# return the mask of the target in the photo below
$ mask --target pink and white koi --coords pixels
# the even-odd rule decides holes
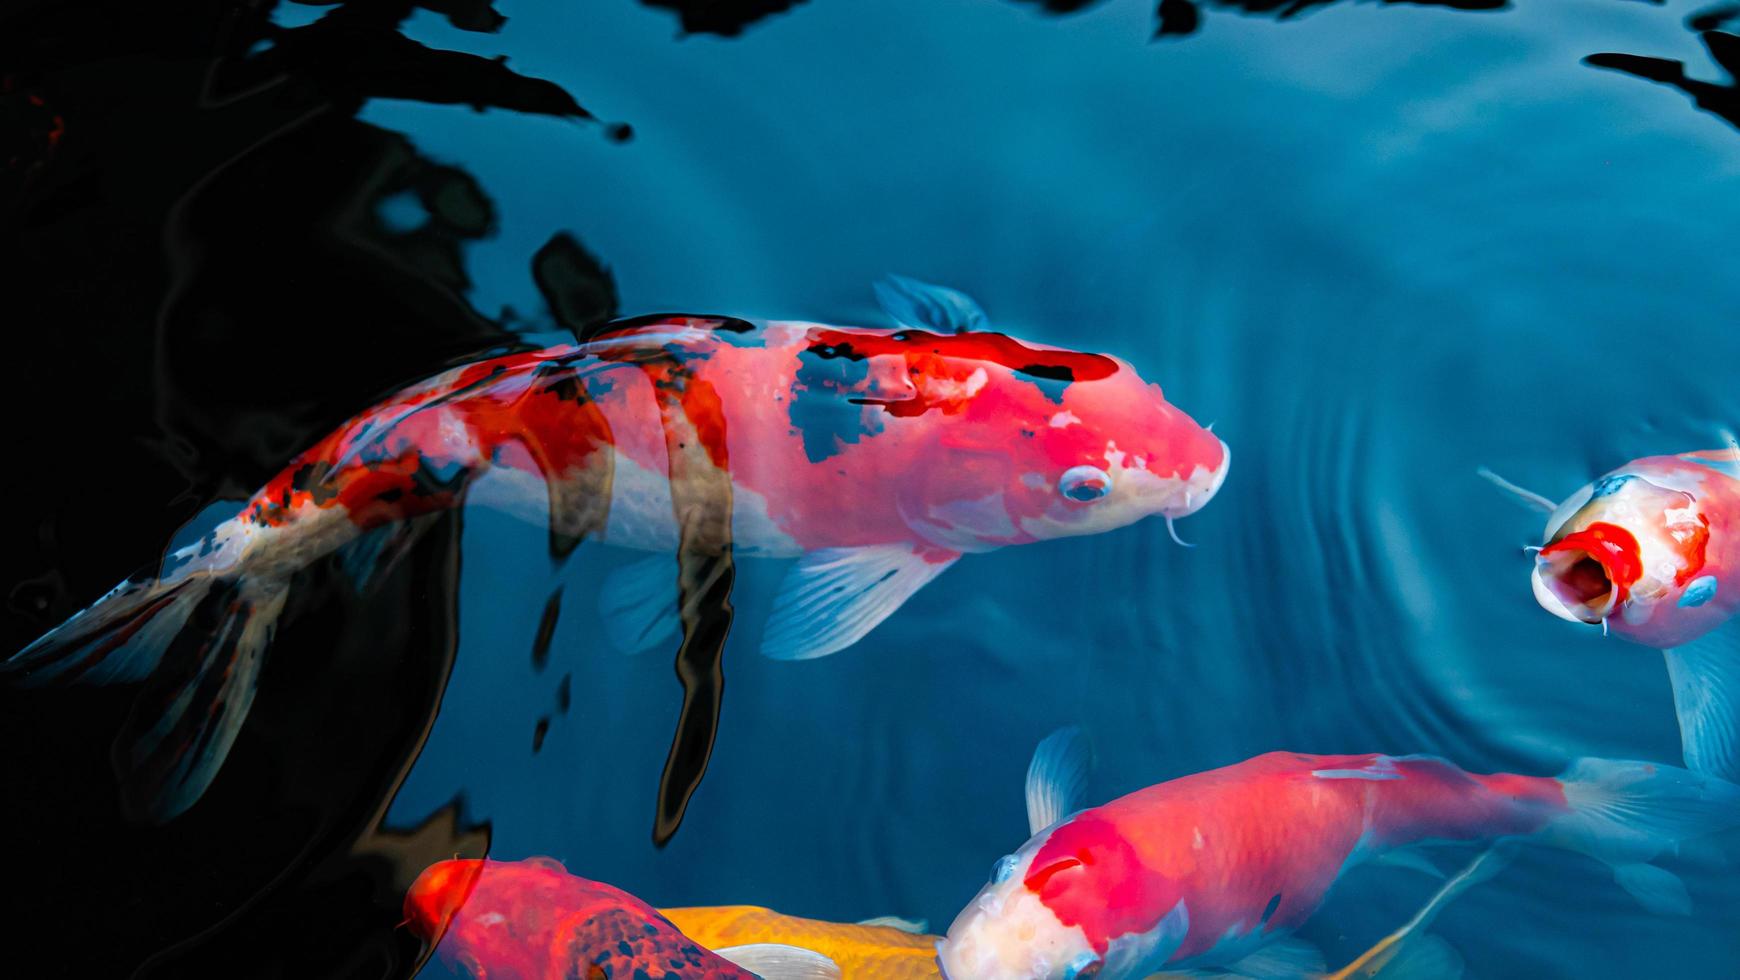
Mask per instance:
[[[1111,530],[1153,515],[1171,520],[1197,511],[1214,496],[1228,472],[1229,450],[1118,358],[1033,344],[979,329],[984,314],[958,292],[898,278],[878,288],[898,330],[661,314],[616,322],[584,342],[490,357],[409,386],[355,417],[296,457],[204,541],[167,556],[159,569],[126,582],[20,652],[4,666],[28,680],[136,681],[155,669],[178,634],[189,635],[186,684],[138,718],[118,745],[135,807],[154,820],[170,818],[197,799],[216,772],[249,709],[262,660],[294,575],[339,549],[359,577],[407,544],[424,517],[483,500],[548,525],[553,553],[563,557],[583,538],[666,555],[676,550],[794,558],[762,639],[762,652],[783,659],[823,656],[854,644],[965,553]],[[668,557],[638,561],[611,579],[601,600],[613,635],[625,649],[645,649],[675,633],[676,572]]]
[[[1431,756],[1265,754],[1232,766],[1171,780],[1068,816],[1070,787],[1082,784],[1080,754],[1058,749],[1056,735],[1041,746],[1029,775],[1029,820],[1036,834],[1016,852],[998,861],[989,882],[955,920],[937,951],[944,974],[957,980],[1110,980],[1143,977],[1160,970],[1229,969],[1285,939],[1315,913],[1331,888],[1348,868],[1422,842],[1521,839],[1588,853],[1612,865],[1619,883],[1655,910],[1684,912],[1690,904],[1677,877],[1646,862],[1681,839],[1740,825],[1740,786],[1665,765],[1581,759],[1560,777],[1470,773]]]
[[[1689,768],[1740,781],[1740,628],[1731,624],[1740,605],[1740,448],[1648,457],[1627,463],[1581,488],[1559,504],[1482,472],[1534,508],[1550,512],[1531,576],[1536,602],[1561,619],[1593,625],[1630,642],[1664,651]]]

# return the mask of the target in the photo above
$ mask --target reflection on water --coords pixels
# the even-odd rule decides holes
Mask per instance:
[[[8,296],[27,364],[12,391],[20,475],[11,541],[9,649],[15,651],[151,559],[202,503],[243,498],[323,433],[399,386],[508,345],[541,348],[617,314],[665,310],[884,326],[867,284],[893,271],[962,288],[1023,343],[1116,354],[1239,451],[1239,469],[1173,545],[1161,520],[967,558],[849,648],[801,663],[757,656],[787,564],[736,562],[717,743],[680,830],[661,851],[646,838],[679,709],[668,659],[618,656],[599,605],[636,556],[588,539],[555,569],[548,528],[473,505],[359,597],[334,567],[299,588],[231,757],[202,803],[157,829],[121,821],[107,754],[138,690],[73,688],[5,691],[7,762],[28,793],[9,820],[55,867],[20,871],[72,973],[123,974],[161,951],[153,976],[280,958],[303,975],[408,975],[420,946],[395,924],[411,877],[443,857],[546,855],[661,907],[751,903],[841,924],[890,913],[946,925],[1022,839],[1022,772],[1046,732],[1081,723],[1097,750],[1088,802],[1276,750],[1436,754],[1470,771],[1554,775],[1579,756],[1679,761],[1679,733],[1661,655],[1546,615],[1527,584],[1541,523],[1477,477],[1481,465],[1556,500],[1629,459],[1719,446],[1740,415],[1731,393],[1735,140],[1724,14],[1694,5],[1524,5],[1501,12],[1338,4],[1273,23],[1292,7],[1178,3],[861,5],[816,0],[796,5],[603,4],[550,10],[511,4],[279,6],[276,33],[257,15],[33,15],[34,51],[5,45],[0,114],[19,137],[4,156],[8,260],[33,287]],[[1432,928],[1480,975],[1618,976],[1720,971],[1737,956],[1731,838],[1711,837],[1662,862],[1688,883],[1690,917],[1643,913],[1599,863],[1533,848],[1446,908]],[[1405,868],[1352,870],[1301,934],[1346,963],[1436,887]],[[1189,7],[1203,29],[1163,45],[1149,38]],[[634,124],[633,140],[617,142],[582,112]],[[102,424],[72,423],[71,404],[99,406]],[[109,944],[75,941],[111,918]]]

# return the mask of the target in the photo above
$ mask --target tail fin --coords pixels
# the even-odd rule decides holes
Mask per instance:
[[[129,579],[1,664],[0,673],[16,676],[22,685],[37,686],[53,682],[124,683],[141,680],[157,667],[170,642],[209,591],[211,578],[195,575],[168,582],[149,575]]]
[[[156,677],[141,697],[115,745],[114,756],[128,810],[145,819],[161,821],[177,816],[200,797],[223,761],[251,705],[260,665],[286,598],[286,583],[203,570],[164,578],[132,578],[1,664],[0,673],[15,675],[27,686],[56,682],[117,683]]]
[[[1675,875],[1646,863],[1680,841],[1740,826],[1740,787],[1719,778],[1657,763],[1584,758],[1576,761],[1560,778],[1569,812],[1555,820],[1542,835],[1546,842],[1586,853],[1613,866],[1617,882],[1650,911],[1667,914],[1685,914],[1691,907],[1683,886]]]

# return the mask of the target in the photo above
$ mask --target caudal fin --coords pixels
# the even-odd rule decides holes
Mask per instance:
[[[1578,760],[1560,777],[1569,813],[1555,820],[1542,835],[1547,842],[1589,854],[1613,866],[1616,881],[1650,911],[1666,914],[1684,914],[1690,911],[1690,901],[1680,880],[1669,872],[1646,863],[1682,840],[1719,832],[1740,825],[1740,787],[1716,777],[1657,763],[1584,758]]]
[[[152,679],[115,744],[114,757],[128,810],[143,818],[160,822],[180,814],[203,794],[230,748],[253,700],[258,672],[286,596],[285,584],[203,570],[166,579],[140,577],[127,581],[0,665],[1,672],[28,686],[59,682],[107,684]]]

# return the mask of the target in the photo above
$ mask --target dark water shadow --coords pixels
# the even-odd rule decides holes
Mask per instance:
[[[0,530],[7,611],[0,641],[14,651],[133,571],[204,505],[251,491],[300,448],[388,390],[483,353],[524,346],[512,330],[468,305],[464,250],[495,227],[489,194],[465,171],[426,159],[409,139],[353,118],[370,96],[543,114],[592,125],[585,109],[557,85],[515,73],[499,60],[426,48],[398,32],[411,2],[340,3],[310,26],[282,31],[268,22],[274,5],[225,2],[154,7],[122,3],[12,5],[0,22],[0,260],[23,289],[8,290],[7,311],[16,376],[2,397],[20,426],[4,483],[10,507]],[[122,818],[108,748],[133,699],[128,688],[0,689],[0,769],[12,790],[0,827],[15,852],[9,879],[33,907],[21,956],[38,976],[406,976],[414,969],[420,945],[396,926],[404,887],[428,862],[487,849],[488,826],[472,826],[458,801],[413,828],[386,827],[383,816],[428,733],[454,660],[459,521],[451,519],[392,573],[356,597],[323,564],[305,576],[264,673],[252,717],[204,801],[164,826],[139,826]],[[562,234],[527,262],[558,323],[575,331],[615,314],[615,286],[575,237]],[[465,30],[494,30],[502,19],[487,3],[425,3]]]

